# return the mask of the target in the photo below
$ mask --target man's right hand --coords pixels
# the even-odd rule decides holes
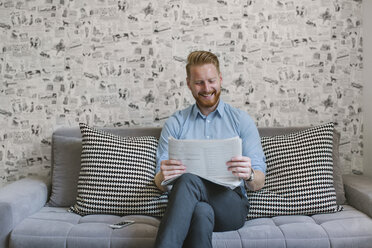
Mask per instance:
[[[178,160],[171,159],[169,160],[164,160],[160,162],[160,170],[155,176],[155,183],[158,188],[163,191],[167,191],[166,187],[162,186],[161,183],[165,180],[167,180],[180,175],[186,172],[186,168],[182,163],[182,162]]]
[[[181,161],[177,160],[163,160],[162,162],[161,160],[160,170],[155,177],[155,182],[157,186],[160,190],[165,191],[165,187],[161,186],[161,182],[180,175],[185,173],[186,172],[186,168],[182,163]]]
[[[181,161],[177,160],[165,160],[161,161],[160,169],[161,177],[164,179],[162,180],[167,180],[174,177],[182,174],[186,172],[186,167],[183,165]]]

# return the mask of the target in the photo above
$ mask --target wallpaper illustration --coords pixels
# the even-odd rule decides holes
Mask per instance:
[[[31,175],[50,176],[51,133],[60,126],[77,126],[79,121],[94,126],[162,126],[165,120],[176,110],[185,108],[194,102],[185,82],[185,60],[190,51],[203,49],[213,51],[219,56],[223,78],[223,100],[246,111],[255,119],[258,126],[308,126],[334,121],[342,136],[340,147],[344,174],[362,170],[363,123],[362,116],[362,69],[363,65],[361,7],[361,1],[353,0],[190,0],[186,1],[176,0],[141,1],[127,0],[9,0],[0,2],[0,127],[0,185]]]

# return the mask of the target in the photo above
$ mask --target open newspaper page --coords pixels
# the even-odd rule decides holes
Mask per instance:
[[[169,155],[169,159],[174,159],[182,161],[186,168],[186,172],[195,174],[203,178],[215,183],[232,188],[232,189],[236,187],[240,184],[240,180],[231,173],[225,163],[235,156],[240,156],[242,153],[242,141],[238,136],[233,138],[214,140],[181,140],[170,137],[168,145],[169,145],[168,151]],[[161,185],[167,185],[172,183],[177,177],[176,177],[163,181]]]

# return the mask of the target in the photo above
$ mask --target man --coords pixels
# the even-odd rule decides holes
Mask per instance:
[[[157,153],[157,173],[155,177],[155,183],[159,189],[166,192],[167,188],[161,185],[161,181],[180,175],[175,181],[171,190],[167,209],[159,227],[155,247],[204,247],[212,247],[212,232],[235,230],[243,226],[249,207],[245,187],[251,190],[260,190],[264,184],[266,166],[258,132],[253,120],[246,113],[223,102],[220,98],[222,79],[217,56],[212,53],[204,51],[194,51],[188,57],[188,63],[186,67],[187,75],[187,85],[196,101],[196,104],[175,113],[167,120],[162,130]],[[168,139],[171,136],[178,139],[221,139],[239,136],[242,140],[243,156],[234,157],[226,163],[226,169],[243,181],[240,188],[231,189],[208,181],[197,176],[186,172],[186,168],[181,161],[168,159]]]

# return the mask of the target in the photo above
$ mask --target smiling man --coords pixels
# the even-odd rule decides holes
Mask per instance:
[[[221,87],[222,79],[221,74],[213,64],[206,64],[198,66],[191,66],[189,74],[187,78],[187,83],[190,90],[197,103],[198,106],[202,113],[206,116],[217,108],[221,91]]]
[[[217,56],[207,51],[194,51],[188,57],[186,68],[187,76],[187,85],[196,101],[194,105],[173,114],[166,122],[162,130],[157,153],[157,173],[155,177],[155,185],[164,192],[168,189],[161,185],[161,181],[180,175],[175,181],[171,190],[167,209],[158,230],[155,247],[212,247],[212,235],[213,231],[217,232],[235,230],[243,226],[249,209],[249,205],[246,193],[246,187],[250,190],[260,190],[264,185],[266,166],[259,135],[253,120],[248,114],[223,102],[220,98],[222,79]],[[242,156],[232,158],[226,164],[226,169],[241,180],[241,185],[233,190],[223,186],[215,184],[192,174],[187,173],[182,161],[168,159],[168,138],[172,136],[178,139],[223,139],[238,136],[242,139]]]

